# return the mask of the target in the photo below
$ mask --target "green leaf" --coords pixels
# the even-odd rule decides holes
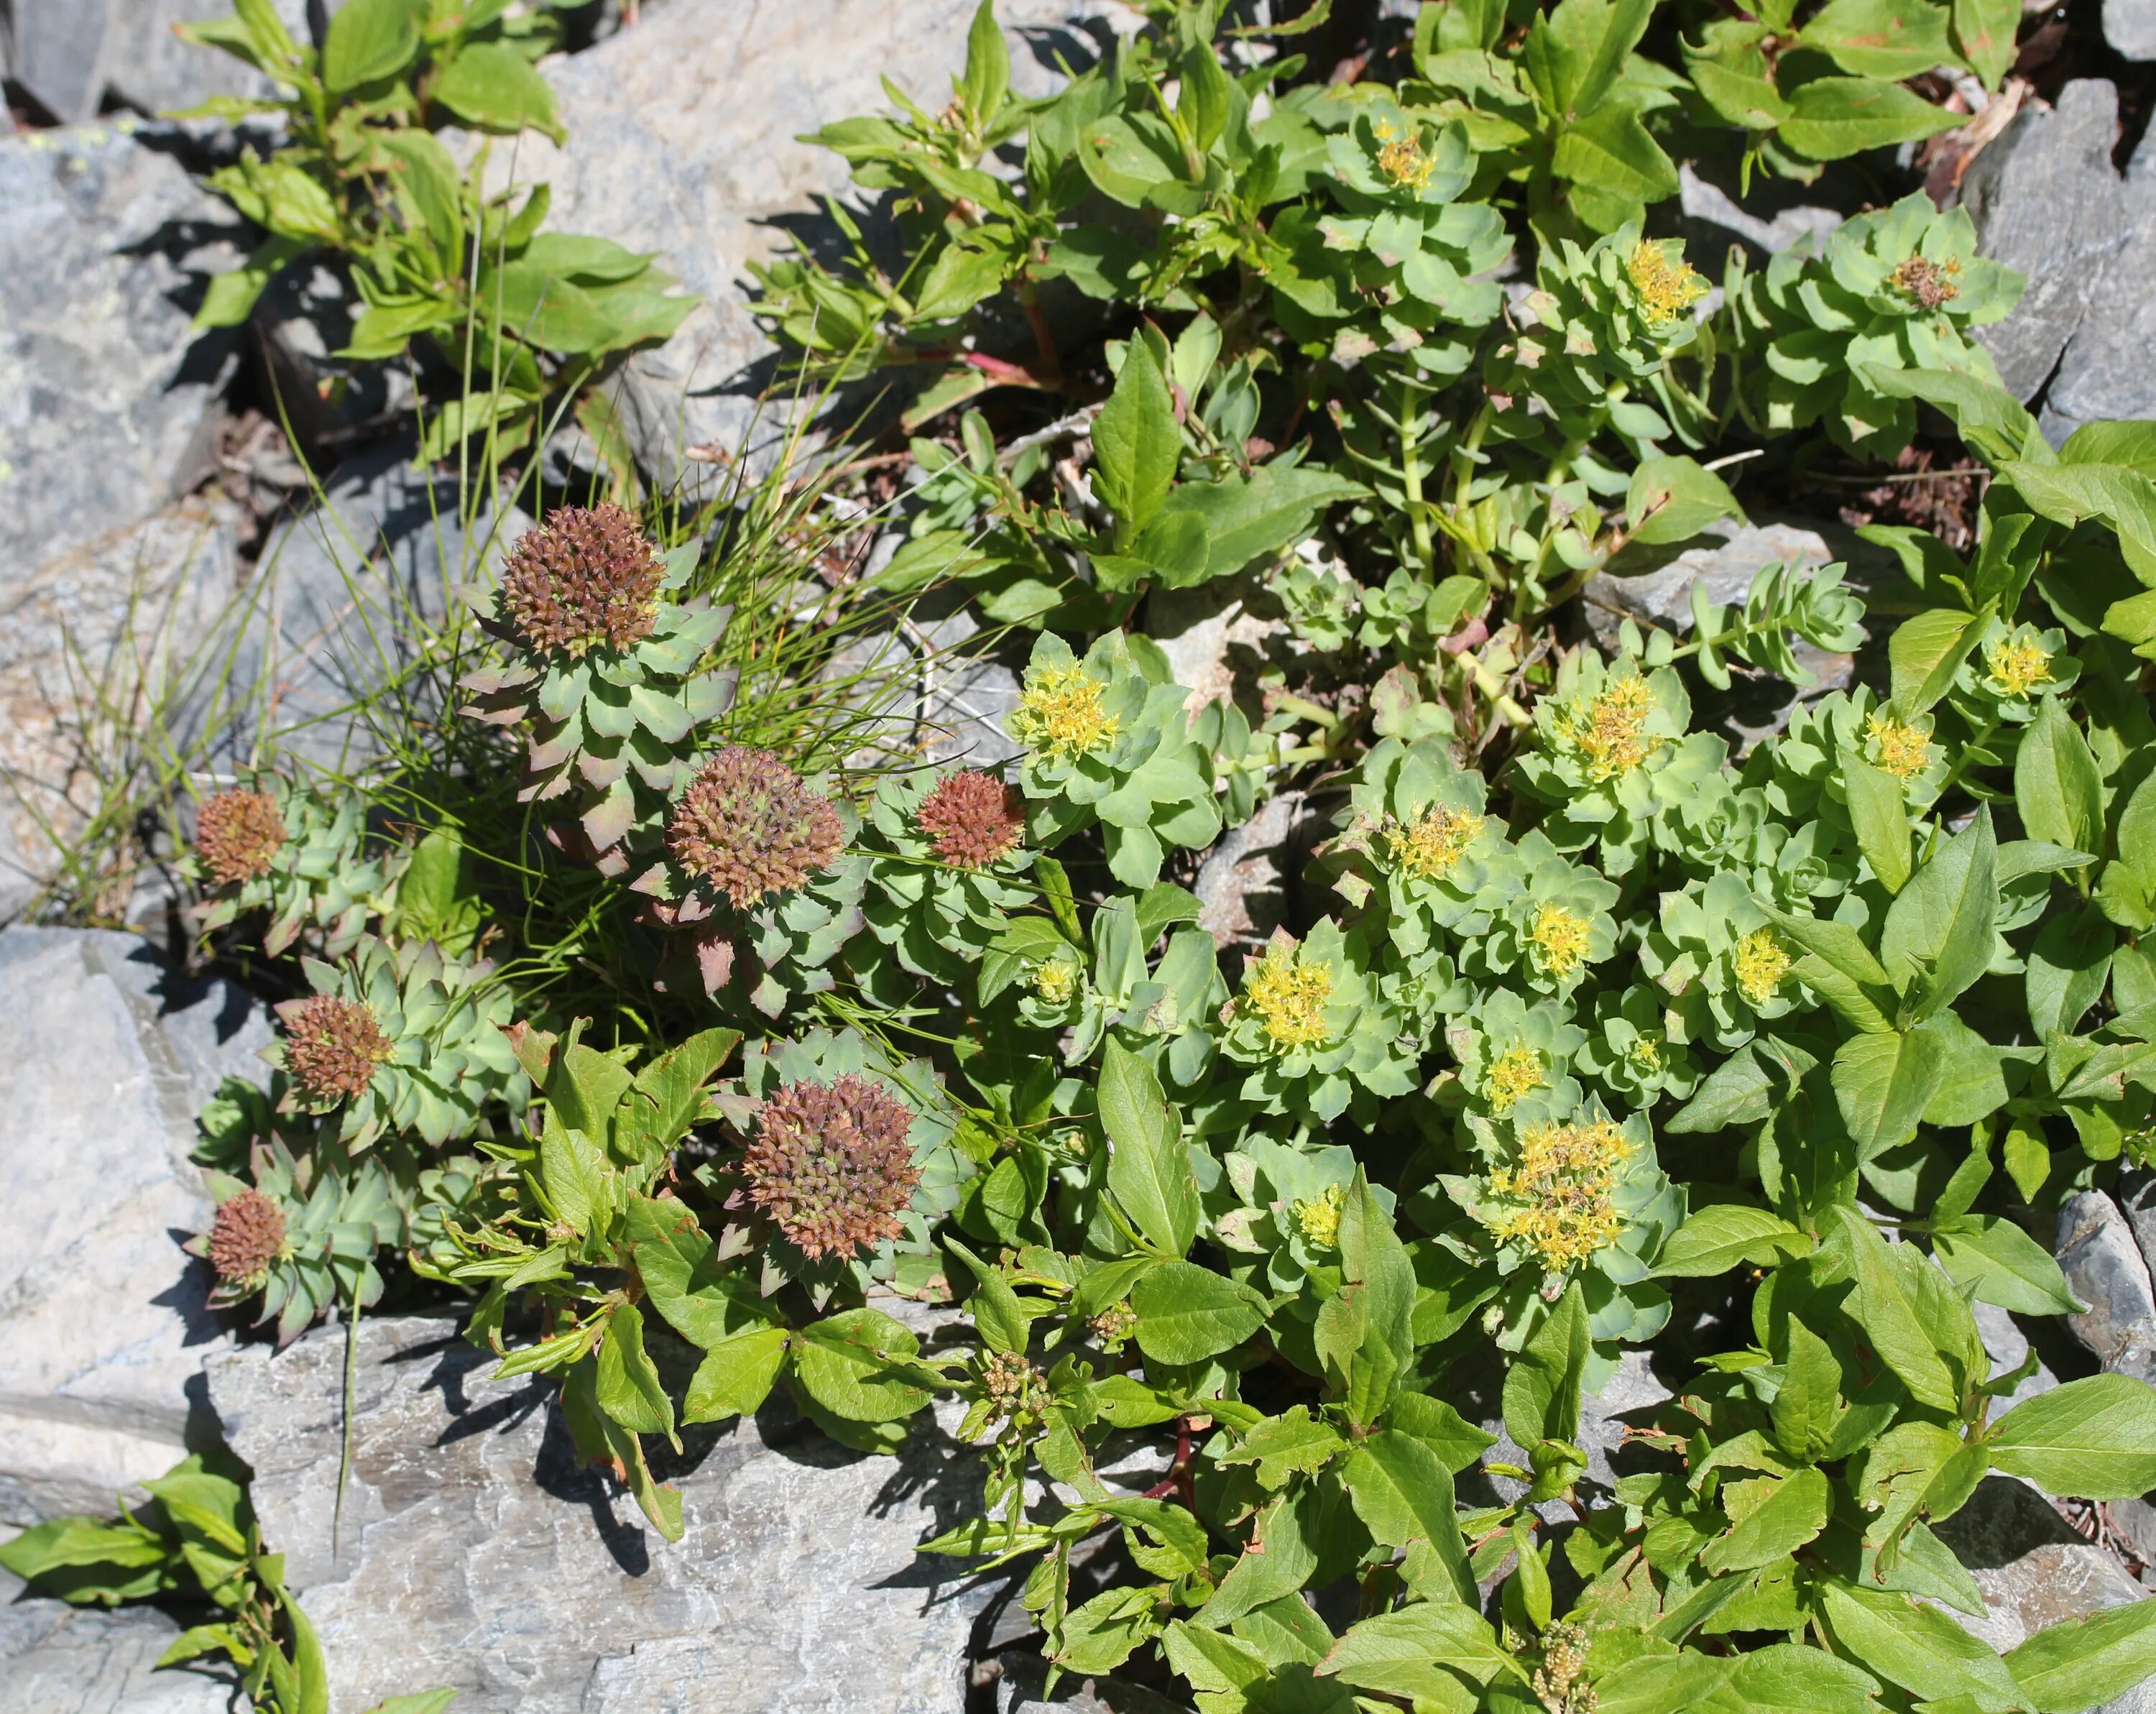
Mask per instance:
[[[322,51],[322,80],[329,94],[335,96],[403,73],[417,59],[421,46],[421,26],[426,0],[349,0],[330,19]]]
[[[1972,1291],[1978,1300],[2018,1313],[2034,1315],[2074,1314],[2087,1308],[2075,1299],[2052,1254],[2011,1221],[1995,1216],[1964,1214],[1934,1234],[1933,1251],[1942,1267],[1954,1282]]]
[[[607,1332],[598,1350],[597,1398],[600,1407],[623,1427],[635,1434],[674,1435],[674,1412],[660,1377],[644,1347],[641,1313],[633,1304],[619,1303],[608,1317]]]
[[[1998,383],[1964,372],[1943,369],[1900,369],[1861,362],[1852,367],[1867,387],[1890,398],[1921,399],[1935,406],[1953,420],[1971,449],[1995,468],[2016,459],[2051,459],[2055,456],[2039,433],[2035,418]]]
[[[967,65],[956,90],[962,101],[976,117],[984,122],[993,120],[1002,106],[1009,87],[1010,62],[1008,44],[994,17],[992,0],[983,0],[968,28]]]
[[[1582,1288],[1576,1280],[1527,1341],[1506,1374],[1502,1389],[1502,1419],[1516,1445],[1530,1452],[1544,1439],[1571,1445],[1578,1439],[1581,1395],[1591,1348]]]
[[[1835,1055],[1830,1078],[1839,1110],[1862,1159],[1868,1161],[1909,1141],[1943,1080],[1948,1054],[1939,1038],[1922,1029],[1906,1032],[1861,1033],[1843,1042]]]
[[[1948,39],[1946,9],[1923,0],[1830,0],[1800,31],[1798,39],[1805,46],[1825,51],[1841,69],[1860,76],[1897,81],[1929,71],[1952,58]]]
[[[2156,1600],[2143,1599],[2046,1627],[2010,1652],[2004,1659],[2036,1714],[2075,1714],[2123,1696],[2156,1671]]]
[[[2012,1409],[1992,1427],[1985,1440],[1994,1469],[2033,1481],[2051,1494],[2096,1500],[2136,1498],[2156,1486],[2156,1391],[2142,1381],[2118,1374],[2102,1374],[2071,1381]]]
[[[685,1399],[682,1419],[685,1424],[719,1421],[737,1415],[750,1415],[760,1409],[774,1385],[784,1360],[790,1337],[786,1328],[766,1326],[712,1342],[691,1379]]]
[[[567,137],[551,85],[523,54],[504,42],[468,43],[442,68],[432,87],[432,97],[466,124],[480,131],[512,135],[526,129],[536,130],[561,145]]]
[[[1952,0],[1951,16],[1955,44],[1964,59],[1989,90],[1996,90],[2016,55],[2018,28],[2022,16],[2019,0]]]
[[[1109,1191],[1147,1242],[1174,1258],[1183,1257],[1195,1237],[1200,1213],[1198,1189],[1180,1126],[1152,1066],[1111,1035],[1105,1046],[1099,1081],[1098,1107],[1111,1148],[1107,1173]]]
[[[1971,613],[1959,608],[1933,608],[1904,618],[1888,639],[1893,711],[1901,720],[1908,721],[1934,706],[1951,686],[1961,662],[1988,624],[1988,613]]]
[[[1788,1324],[1789,1350],[1781,1384],[1769,1411],[1776,1445],[1793,1460],[1808,1464],[1825,1455],[1833,1445],[1840,1410],[1844,1374],[1829,1345],[1793,1316]]]
[[[1182,439],[1167,383],[1147,338],[1131,338],[1114,392],[1094,424],[1096,493],[1127,532],[1140,531],[1158,514],[1173,485],[1181,453]]]
[[[1663,455],[1644,459],[1629,481],[1626,497],[1626,517],[1630,541],[1672,547],[1694,539],[1712,524],[1727,519],[1743,520],[1743,511],[1725,481],[1688,457]],[[1621,552],[1609,565],[1613,574],[1625,575],[1630,570]]]
[[[1414,1267],[1382,1203],[1372,1192],[1358,1165],[1343,1205],[1337,1238],[1344,1284],[1320,1311],[1315,1341],[1320,1357],[1346,1381],[1344,1402],[1350,1421],[1360,1427],[1374,1422],[1389,1406],[1414,1357],[1413,1317],[1417,1287]]]
[[[1295,1405],[1277,1417],[1265,1419],[1249,1430],[1232,1450],[1221,1454],[1217,1461],[1224,1465],[1254,1465],[1260,1486],[1270,1491],[1281,1488],[1296,1475],[1315,1473],[1349,1447],[1348,1438],[1325,1419],[1312,1417],[1306,1406]]]
[[[1960,1403],[1954,1381],[1939,1354],[1938,1341],[1928,1331],[1913,1298],[1882,1236],[1858,1210],[1839,1205],[1829,1212],[1838,1228],[1832,1242],[1846,1259],[1856,1286],[1848,1308],[1878,1355],[1921,1404],[1952,1412]]]
[[[1479,1701],[1474,1687],[1502,1677],[1523,1681],[1524,1676],[1500,1647],[1488,1622],[1470,1605],[1445,1602],[1422,1602],[1363,1619],[1350,1628],[1317,1669],[1318,1675],[1362,1690],[1444,1710],[1473,1710]]]
[[[1002,288],[1011,259],[1002,249],[980,244],[956,242],[947,244],[925,274],[912,302],[916,318],[924,321],[956,321],[968,314],[975,305]]]
[[[1656,1277],[1712,1277],[1740,1265],[1769,1267],[1811,1250],[1813,1239],[1799,1229],[1767,1211],[1739,1203],[1713,1203],[1692,1213],[1665,1244],[1654,1273]]]
[[[1858,848],[1890,895],[1899,893],[1912,870],[1911,834],[1904,784],[1896,775],[1868,763],[1861,757],[1845,751],[1840,757],[1847,802]]]
[[[2025,728],[2016,752],[2014,777],[2015,800],[2028,837],[2081,851],[2101,852],[2104,828],[2101,782],[2096,761],[2085,737],[2066,711],[2062,700],[2054,694],[2041,698],[2035,719]]]
[[[860,1423],[894,1422],[911,1415],[929,1403],[931,1394],[892,1369],[907,1365],[918,1353],[919,1339],[902,1324],[874,1309],[859,1308],[832,1316],[799,1330],[794,1352],[794,1373],[814,1400],[835,1416]]]
[[[1825,1621],[1839,1651],[1852,1657],[1881,1677],[1908,1691],[1919,1699],[1943,1704],[1956,1697],[1984,1714],[2002,1714],[2021,1705],[2020,1686],[1994,1651],[1935,1608],[1918,1605],[1904,1593],[1852,1586],[1828,1578],[1817,1585]]]
[[[1177,488],[1136,548],[1161,571],[1168,587],[1183,587],[1236,572],[1251,562],[1276,553],[1307,531],[1324,506],[1367,492],[1360,485],[1322,469],[1267,464],[1210,483],[1186,482]]]
[[[966,1301],[966,1307],[987,1350],[1008,1354],[1023,1354],[1029,1340],[1030,1321],[1014,1290],[998,1269],[984,1263],[954,1239],[946,1239],[947,1247],[962,1260],[976,1277],[977,1287]]]
[[[2119,810],[2111,862],[2102,870],[2096,896],[2105,914],[2119,926],[2138,932],[2156,925],[2156,772],[2143,779]]]
[[[1790,97],[1792,113],[1777,133],[1777,139],[1798,153],[1815,161],[1838,160],[1868,149],[1922,139],[1963,123],[1964,116],[1933,105],[1901,85],[1856,77],[1828,77],[1800,85]]]
[[[1815,954],[1855,983],[1876,988],[1892,988],[1892,978],[1868,947],[1855,926],[1837,921],[1772,910],[1769,913],[1777,927],[1804,949]]]
[[[1918,1020],[1940,1013],[1985,972],[1993,958],[1997,938],[1994,923],[1999,900],[1996,845],[1988,804],[1969,828],[1944,844],[1915,874],[1887,909],[1881,938],[1880,959],[1898,989],[1917,994],[1911,1013]]]
[[[1871,1714],[1878,1682],[1858,1667],[1817,1648],[1779,1642],[1740,1655],[1729,1686],[1737,1706],[1751,1714]]]
[[[1196,1363],[1236,1347],[1256,1332],[1265,1320],[1263,1301],[1249,1287],[1187,1260],[1163,1262],[1137,1280],[1130,1291],[1130,1303],[1138,1318],[1134,1335],[1142,1352],[1152,1361],[1176,1364]]]
[[[1443,1596],[1472,1607],[1479,1599],[1455,1511],[1452,1475],[1426,1442],[1395,1429],[1386,1429],[1358,1444],[1348,1459],[1344,1478],[1356,1512],[1378,1543],[1402,1549],[1417,1539],[1429,1543],[1450,1582]]]
[[[368,1711],[367,1714],[444,1714],[453,1705],[458,1693],[454,1689],[443,1689],[390,1697]]]
[[[2156,484],[2147,473],[2126,464],[2110,463],[2048,464],[2010,460],[1999,465],[1999,473],[2039,516],[2067,525],[2095,519],[2112,526],[2128,567],[2144,585],[2156,587]]]
[[[1552,168],[1558,176],[1628,202],[1653,203],[1676,195],[1678,180],[1675,165],[1646,129],[1635,108],[1612,103],[1569,126],[1560,133],[1552,157]]]
[[[1307,1486],[1276,1497],[1259,1512],[1250,1542],[1200,1612],[1203,1624],[1219,1626],[1276,1599],[1297,1595],[1317,1569],[1318,1558],[1314,1539],[1317,1521],[1316,1489]]]
[[[1782,1557],[1815,1538],[1826,1525],[1832,1491],[1825,1472],[1805,1467],[1785,1477],[1758,1479],[1773,1486],[1755,1506],[1733,1522],[1730,1531],[1707,1543],[1698,1556],[1702,1568],[1714,1574],[1755,1569]],[[1724,1483],[1722,1491],[1726,1501],[1734,1494],[1755,1492],[1754,1483]]]

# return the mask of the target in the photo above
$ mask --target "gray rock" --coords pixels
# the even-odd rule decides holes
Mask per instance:
[[[229,54],[185,44],[173,33],[173,26],[213,14],[197,0],[13,0],[14,44],[12,74],[57,120],[73,125],[94,118],[108,95],[148,112],[192,106],[216,95],[259,97],[270,93],[270,81]],[[275,10],[300,40],[308,39],[305,0],[271,0]]]
[[[2010,1477],[1986,1476],[1964,1509],[1934,1528],[1962,1562],[1983,1596],[1985,1612],[1979,1616],[1945,1609],[1969,1632],[2004,1653],[2051,1625],[2143,1599],[2148,1594],[2114,1557],[2079,1537],[2037,1490]],[[2156,1705],[2146,1685],[2105,1706],[2113,1714],[2139,1714]]]
[[[1159,643],[1174,672],[1174,681],[1189,690],[1185,706],[1193,715],[1212,701],[1234,699],[1238,683],[1250,684],[1275,639],[1287,637],[1290,629],[1283,618],[1260,617],[1246,605],[1247,587],[1236,578],[1193,588],[1155,591],[1148,599],[1145,633]]]
[[[204,1274],[177,1245],[206,1220],[208,1203],[187,1157],[195,1140],[194,1115],[226,1075],[266,1075],[256,1055],[270,1037],[263,1011],[228,983],[195,987],[170,978],[141,942],[116,932],[14,927],[0,932],[0,1031],[10,1045],[0,1075],[0,1522],[22,1525],[81,1511],[109,1514],[118,1490],[164,1471],[182,1456],[199,1420],[199,1377],[204,1357],[229,1342],[203,1306]]]
[[[56,1599],[20,1597],[23,1584],[6,1571],[0,1573],[0,1714],[226,1714],[232,1704],[229,1681],[198,1668],[156,1670],[156,1662],[181,1629],[177,1621],[155,1608],[134,1606],[110,1611],[74,1608]]]
[[[1654,1373],[1646,1352],[1635,1347],[1623,1351],[1615,1371],[1599,1390],[1584,1395],[1578,1443],[1589,1461],[1582,1485],[1606,1496],[1614,1487],[1616,1475],[1611,1459],[1625,1439],[1627,1424],[1618,1419],[1666,1401],[1674,1395]],[[1481,1424],[1485,1431],[1499,1436],[1486,1455],[1486,1460],[1527,1466],[1528,1456],[1512,1439],[1501,1419],[1494,1417]],[[1511,1503],[1527,1491],[1527,1485],[1513,1478],[1491,1475],[1486,1478],[1502,1501]],[[1550,1522],[1562,1521],[1572,1516],[1572,1509],[1560,1500],[1538,1503],[1537,1508]]]
[[[1994,1379],[2018,1369],[2027,1357],[2031,1344],[2007,1310],[1979,1301],[1970,1305],[1992,1366],[1990,1378]],[[2041,1360],[2010,1395],[1994,1400],[1990,1413],[1994,1420],[2009,1409],[2058,1386],[2058,1379]]]
[[[2146,138],[2138,146],[2122,187],[2121,246],[2107,264],[2046,392],[2040,423],[2047,438],[2058,445],[2085,422],[2156,418],[2156,295],[2148,287],[2156,271],[2156,150]],[[2147,15],[2156,19],[2156,4],[2148,4]]]
[[[1000,1658],[1001,1675],[996,1685],[998,1714],[1188,1714],[1187,1706],[1147,1688],[1108,1676],[1065,1677],[1051,1699],[1045,1696],[1045,1663],[1037,1655],[1009,1653]]]
[[[284,270],[264,290],[249,324],[262,352],[274,393],[271,409],[288,423],[301,451],[318,460],[372,433],[391,431],[411,421],[414,398],[410,370],[399,363],[344,363],[332,355],[349,344],[356,314],[353,290],[344,274],[323,261],[304,261]]]
[[[18,916],[54,873],[58,846],[85,829],[128,752],[146,747],[190,689],[215,675],[207,642],[238,595],[241,508],[214,491],[186,500],[45,560],[0,596],[0,917]]]
[[[683,1493],[685,1539],[670,1545],[646,1529],[633,1502],[599,1475],[578,1470],[543,1381],[490,1379],[493,1361],[463,1342],[445,1320],[367,1321],[359,1333],[351,1476],[339,1553],[331,1551],[344,1335],[320,1329],[279,1355],[254,1346],[216,1358],[209,1391],[233,1447],[254,1469],[254,1501],[267,1539],[287,1554],[287,1574],[322,1637],[341,1707],[438,1686],[454,1686],[468,1714],[961,1714],[966,1640],[990,1592],[948,1563],[918,1557],[915,1544],[978,1510],[979,1471],[937,1428],[923,1426],[901,1459],[870,1458],[842,1450],[775,1404],[752,1420],[689,1432],[690,1455],[667,1474]]]
[[[188,319],[203,280],[240,259],[237,219],[144,136],[100,127],[0,137],[0,559],[24,569],[157,511],[207,470],[212,446],[211,408],[234,360],[229,335],[191,336]]]
[[[636,356],[625,367],[619,398],[639,461],[665,486],[708,482],[711,468],[682,458],[689,446],[742,447],[760,416],[756,396],[769,381],[769,346],[746,310],[748,263],[767,260],[787,246],[789,223],[820,236],[815,199],[847,187],[844,163],[797,136],[846,116],[886,111],[880,74],[933,110],[947,100],[948,80],[963,64],[973,0],[916,0],[900,8],[884,0],[674,0],[591,50],[550,66],[572,144],[562,151],[527,136],[514,156],[518,178],[551,182],[555,227],[597,233],[660,256],[665,265],[705,300],[664,349]],[[1081,65],[1097,58],[1114,23],[1129,29],[1138,14],[1115,0],[1005,0],[998,15],[1024,38],[1014,56],[1014,87],[1023,95],[1045,94],[1057,82],[1055,54]],[[760,429],[770,438],[783,408],[764,415]],[[505,172],[512,153],[495,151]]]
[[[336,770],[365,763],[377,753],[378,740],[359,709],[393,685],[428,718],[438,708],[447,685],[425,663],[439,659],[433,644],[454,603],[470,603],[490,582],[501,555],[529,523],[516,509],[480,516],[467,529],[459,517],[455,478],[415,470],[408,449],[392,446],[350,459],[327,479],[321,505],[278,530],[265,544],[245,599],[225,620],[218,646],[229,658],[229,678],[191,701],[182,721],[187,737],[204,743],[213,757],[237,762],[264,735],[274,750]]]
[[[2102,0],[2102,28],[2105,41],[2124,59],[2135,61],[2156,60],[2156,4],[2150,0]]]
[[[2109,158],[2118,132],[2118,97],[2112,85],[2097,79],[2066,84],[2054,110],[2031,103],[2022,109],[2002,135],[1976,157],[1962,184],[1962,196],[1980,235],[1982,254],[2026,275],[2029,285],[2017,308],[2004,320],[1975,331],[1993,357],[2005,387],[2026,402],[2041,390],[2099,294],[2106,266],[2128,239],[2122,186]]]
[[[1770,220],[1743,208],[1719,186],[1700,177],[1690,162],[1680,166],[1680,209],[1688,227],[1687,238],[1694,264],[1712,277],[1717,275],[1727,242],[1732,238],[1750,249],[1756,261],[1808,240],[1816,251],[1842,222],[1843,215],[1834,208],[1807,204],[1794,204],[1778,209]]]
[[[1590,631],[1606,652],[1616,650],[1620,622],[1627,617],[1682,634],[1692,629],[1691,592],[1697,583],[1718,607],[1742,607],[1758,572],[1778,562],[1815,567],[1839,561],[1850,567],[1849,582],[1861,590],[1891,575],[1891,562],[1882,551],[1857,537],[1849,527],[1825,519],[1762,515],[1753,523],[1720,522],[1703,531],[1715,544],[1690,548],[1645,574],[1624,577],[1598,572],[1584,588],[1584,609]],[[1781,686],[1779,680],[1761,680],[1729,710],[1727,724],[1740,741],[1748,742],[1785,724],[1789,706],[1852,683],[1856,668],[1853,654],[1830,654],[1799,640],[1792,653],[1816,682],[1808,687]]]
[[[2076,1337],[2101,1360],[2106,1370],[2156,1383],[2156,1290],[2152,1290],[2151,1272],[2127,1219],[2112,1198],[2101,1191],[2080,1192],[2066,1199],[2060,1209],[2056,1255],[2071,1291],[2090,1308],[2066,1318]]]
[[[1199,921],[1221,949],[1237,944],[1251,950],[1261,945],[1286,917],[1290,890],[1301,873],[1322,830],[1309,824],[1305,793],[1289,789],[1262,802],[1248,822],[1226,829],[1205,856],[1192,888],[1201,904]]]
[[[906,624],[916,635],[921,689],[920,727],[927,761],[940,763],[962,760],[973,767],[999,770],[1022,753],[1023,747],[1009,735],[1006,721],[1019,704],[1020,683],[1018,673],[993,654],[970,653],[966,647],[980,630],[969,607],[960,606],[940,618],[913,617]]]

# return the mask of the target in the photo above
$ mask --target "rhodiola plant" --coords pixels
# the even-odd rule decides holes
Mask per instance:
[[[1000,30],[978,18],[950,101],[826,127],[866,189],[893,193],[891,243],[764,270],[762,311],[808,373],[918,384],[882,441],[835,459],[850,518],[884,534],[860,566],[788,562],[780,594],[697,606],[726,585],[732,514],[690,552],[661,506],[605,517],[557,506],[486,598],[508,663],[478,692],[535,750],[470,728],[399,816],[282,799],[204,813],[219,935],[307,931],[281,1075],[209,1156],[220,1301],[274,1308],[285,1329],[372,1298],[393,1250],[426,1282],[474,1294],[472,1337],[549,1377],[578,1450],[631,1491],[662,1534],[679,1532],[653,1443],[783,1394],[844,1444],[888,1451],[926,1414],[982,1448],[981,1501],[932,1547],[1016,1578],[1055,1674],[1098,1678],[1141,1662],[1213,1714],[1410,1708],[1640,1713],[1745,1706],[2067,1714],[2112,1697],[2156,1660],[2156,1603],[2066,1621],[2001,1655],[1950,1616],[1980,1619],[1983,1594],[1943,1528],[1994,1471],[2100,1502],[2156,1486],[2156,1391],[2122,1374],[2085,1374],[2010,1407],[1984,1320],[2078,1311],[2049,1240],[2065,1198],[2156,1161],[2156,441],[2143,424],[2096,424],[2060,445],[1995,384],[1972,330],[2005,312],[2017,284],[1918,198],[1856,214],[1809,248],[1725,267],[1674,236],[1678,162],[1797,175],[1947,123],[1935,66],[1996,80],[2014,21],[1988,5],[1854,1],[1711,18],[1650,0],[1427,6],[1390,51],[1333,75],[1301,60],[1324,11],[1267,28],[1166,0],[1102,63],[1022,100]],[[1869,560],[1755,567],[1671,607],[1607,581],[1680,578],[1688,548],[1819,486],[1869,493],[1912,437],[1981,495],[1865,526]],[[960,615],[972,753],[836,663],[735,696],[823,590],[857,590],[865,622],[910,648]],[[1626,1414],[1614,1454],[1590,1403],[1621,1372],[1674,1395]],[[408,861],[333,896],[377,825]]]

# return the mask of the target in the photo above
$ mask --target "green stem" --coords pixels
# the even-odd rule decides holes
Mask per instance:
[[[338,1476],[333,1506],[332,1528],[332,1561],[338,1557],[342,1509],[352,1468],[357,1374],[357,1335],[360,1320],[364,1270],[352,1288],[350,1314],[346,1323],[342,1381],[342,1419]]]
[[[1994,715],[1989,717],[1961,747],[1961,753],[1941,783],[1934,801],[1943,800],[1972,763],[1978,752],[1981,751],[2001,725],[2000,716]]]
[[[1401,474],[1418,568],[1428,573],[1435,569],[1435,543],[1424,496],[1419,398],[1422,390],[1411,380],[1400,380],[1398,428],[1401,453]]]

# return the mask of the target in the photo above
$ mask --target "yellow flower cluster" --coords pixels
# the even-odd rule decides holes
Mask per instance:
[[[1489,1179],[1492,1193],[1522,1204],[1498,1214],[1490,1227],[1499,1239],[1522,1241],[1553,1273],[1575,1264],[1616,1239],[1620,1223],[1611,1195],[1635,1150],[1614,1124],[1606,1120],[1589,1123],[1544,1124],[1531,1128],[1522,1140],[1517,1166],[1493,1171]]]
[[[1389,121],[1379,121],[1374,128],[1383,145],[1377,157],[1379,169],[1397,187],[1419,192],[1426,188],[1434,173],[1435,163],[1424,151],[1417,136],[1398,136]]]
[[[1755,1008],[1763,1008],[1773,1000],[1789,972],[1793,962],[1788,951],[1770,930],[1763,927],[1742,937],[1732,951],[1732,962],[1737,984],[1746,1000]]]
[[[1537,908],[1528,936],[1541,954],[1543,962],[1549,972],[1560,978],[1570,976],[1584,964],[1590,945],[1590,925],[1586,920],[1555,904],[1545,904]]]
[[[1487,1080],[1491,1107],[1498,1114],[1508,1112],[1520,1097],[1548,1086],[1542,1055],[1533,1047],[1523,1044],[1512,1046],[1496,1057],[1491,1066]]]
[[[2017,642],[2008,640],[1992,644],[1985,652],[1990,675],[2009,696],[2025,697],[2037,685],[2052,681],[2050,653],[2033,640]]]
[[[1324,1015],[1333,988],[1333,974],[1328,965],[1296,963],[1291,952],[1278,944],[1270,947],[1249,974],[1244,996],[1246,1005],[1260,1019],[1267,1034],[1281,1047],[1307,1046],[1324,1043],[1332,1036]]]
[[[1398,870],[1423,880],[1439,881],[1450,874],[1486,826],[1485,817],[1437,804],[1430,806],[1413,824],[1388,824],[1383,834],[1391,863]]]
[[[1068,762],[1092,752],[1112,740],[1119,729],[1116,717],[1104,711],[1101,705],[1106,685],[1080,665],[1045,666],[1029,673],[1020,695],[1020,707],[1012,717],[1011,730],[1021,742]]]
[[[1031,984],[1034,993],[1048,1004],[1060,1006],[1067,1003],[1075,993],[1080,972],[1074,963],[1057,957],[1038,965],[1032,973]]]
[[[1292,1204],[1291,1212],[1305,1239],[1322,1250],[1337,1247],[1345,1196],[1345,1188],[1337,1183],[1328,1187],[1321,1197],[1312,1199],[1299,1199]]]
[[[1708,289],[1703,278],[1681,257],[1681,246],[1673,241],[1641,240],[1626,263],[1627,273],[1638,295],[1641,313],[1651,328],[1667,328],[1689,306],[1706,295]]]
[[[1922,731],[1885,714],[1873,713],[1867,720],[1865,736],[1875,744],[1881,767],[1905,782],[1922,772],[1931,762],[1932,747]]]
[[[1630,675],[1611,679],[1584,706],[1560,705],[1557,711],[1558,730],[1586,756],[1589,777],[1599,783],[1626,774],[1642,765],[1664,743],[1662,739],[1647,733],[1645,727],[1654,706],[1651,691],[1644,678]]]

